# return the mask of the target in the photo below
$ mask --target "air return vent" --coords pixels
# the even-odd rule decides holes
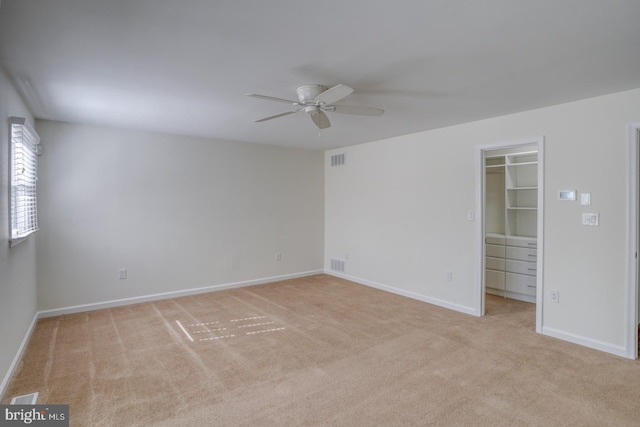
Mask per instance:
[[[344,272],[345,270],[345,261],[340,259],[332,258],[330,260],[330,269],[333,271],[340,272]]]
[[[10,404],[15,405],[35,405],[37,402],[38,394],[40,393],[36,392],[35,393],[31,393],[26,395],[17,396],[13,397],[10,403]]]
[[[332,155],[331,158],[331,167],[340,166],[344,165],[345,163],[345,155],[346,154],[342,153],[340,154]]]

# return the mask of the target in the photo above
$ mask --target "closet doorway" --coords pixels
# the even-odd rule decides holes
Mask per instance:
[[[481,266],[482,266],[480,292],[482,314],[484,315],[486,294],[522,301],[536,305],[536,331],[541,333],[542,323],[542,315],[543,213],[543,139],[539,138],[515,143],[484,147],[480,151],[479,161],[481,165],[480,186],[482,195]]]

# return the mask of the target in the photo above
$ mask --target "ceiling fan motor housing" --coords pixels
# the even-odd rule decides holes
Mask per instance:
[[[297,88],[297,92],[298,98],[300,103],[306,105],[315,105],[315,98],[322,93],[328,90],[328,88],[324,86],[320,85],[304,85]],[[307,112],[311,112],[309,111],[305,110]]]

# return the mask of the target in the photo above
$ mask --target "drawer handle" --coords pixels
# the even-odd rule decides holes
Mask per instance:
[[[534,288],[536,288],[536,285],[527,285],[527,287]]]
[[[528,257],[536,257],[537,259],[537,255],[532,254],[528,254]]]
[[[531,271],[537,271],[537,269],[533,268],[529,268],[526,270]]]

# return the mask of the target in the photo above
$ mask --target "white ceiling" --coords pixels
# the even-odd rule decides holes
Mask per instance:
[[[2,0],[0,8],[0,66],[7,72],[37,118],[106,125],[155,131],[323,150],[487,118],[640,87],[640,0],[466,0],[378,1],[320,0]],[[328,113],[333,126],[319,133],[307,115],[300,113],[261,123],[252,120],[289,110],[288,105],[244,96],[251,92],[295,100],[295,87],[315,82],[329,87],[342,82],[356,91],[339,103],[385,108],[382,117],[361,117]]]

